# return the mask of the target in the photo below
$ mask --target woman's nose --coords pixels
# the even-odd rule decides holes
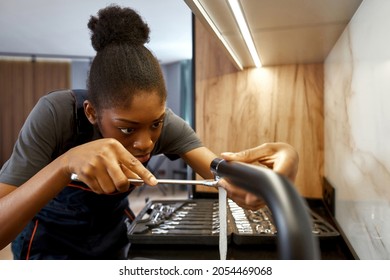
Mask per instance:
[[[136,138],[134,142],[133,143],[133,148],[138,150],[145,151],[150,151],[153,146],[153,141],[151,135],[148,133],[140,133]]]

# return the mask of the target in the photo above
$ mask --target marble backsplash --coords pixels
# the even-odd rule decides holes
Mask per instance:
[[[336,218],[356,252],[361,259],[390,259],[390,147],[389,143],[390,137],[390,19],[390,1],[376,0],[364,0],[344,32],[325,61],[324,95],[325,129],[325,155],[324,175],[336,190]]]

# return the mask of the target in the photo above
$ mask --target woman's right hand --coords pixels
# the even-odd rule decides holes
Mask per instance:
[[[124,192],[128,190],[129,186],[128,178],[140,178],[147,184],[152,186],[157,184],[157,180],[150,171],[145,168],[141,162],[137,159],[128,151],[124,147],[119,141],[109,138],[104,138],[87,143],[73,148],[63,155],[65,172],[68,173],[70,179],[71,174],[77,174],[79,180],[85,183],[94,192],[100,194],[110,194],[116,192]]]

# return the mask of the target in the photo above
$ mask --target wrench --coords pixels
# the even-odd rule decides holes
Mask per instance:
[[[166,230],[155,228],[151,230],[152,234],[163,234],[182,235],[209,235],[218,234],[219,232],[219,230]]]
[[[203,225],[197,224],[199,225],[185,225],[181,224],[177,225],[165,225],[163,224],[159,226],[158,229],[170,230],[171,229],[188,230],[196,229],[197,230],[202,229],[207,230],[212,229],[216,229],[220,226],[219,225],[213,226]]]

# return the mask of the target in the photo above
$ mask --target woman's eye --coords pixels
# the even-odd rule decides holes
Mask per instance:
[[[160,122],[153,123],[152,128],[156,129],[160,127],[161,125],[162,127],[163,121],[158,121]]]
[[[134,130],[133,128],[120,128],[121,132],[125,134],[130,134],[135,131]]]

